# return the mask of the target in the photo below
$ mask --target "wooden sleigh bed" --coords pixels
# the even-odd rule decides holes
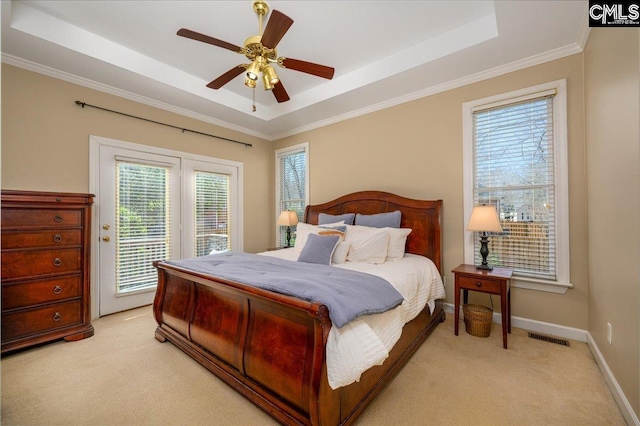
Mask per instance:
[[[325,352],[328,334],[332,324],[325,306],[226,280],[189,271],[161,262],[155,262],[158,272],[158,286],[154,304],[154,314],[158,325],[154,336],[161,342],[170,341],[255,404],[284,424],[338,425],[352,423],[363,410],[404,365],[439,322],[445,321],[441,301],[436,301],[434,312],[429,312],[428,304],[417,317],[405,325],[402,335],[383,364],[367,370],[358,382],[334,390],[328,385]],[[317,225],[319,213],[334,214],[353,213],[372,214],[400,210],[402,214],[401,227],[413,229],[407,240],[406,252],[426,256],[442,271],[442,238],[441,217],[442,201],[414,200],[383,192],[367,191],[350,194],[320,205],[306,206],[304,222]]]

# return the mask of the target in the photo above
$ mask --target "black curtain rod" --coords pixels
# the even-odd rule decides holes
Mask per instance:
[[[101,107],[89,104],[76,100],[75,103],[83,108],[86,106],[109,112],[114,113],[133,118],[157,124],[181,130],[183,132],[189,132],[210,137],[244,145],[246,147],[252,147],[252,144],[239,141],[227,138],[206,133],[184,128],[177,126],[160,122],[137,116],[132,115],[125,113]]]

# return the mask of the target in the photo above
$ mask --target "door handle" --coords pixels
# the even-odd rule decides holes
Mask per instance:
[[[104,242],[108,242],[110,241],[110,237],[109,236],[106,236],[102,237],[102,239]]]

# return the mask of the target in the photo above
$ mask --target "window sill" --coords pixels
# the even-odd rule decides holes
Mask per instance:
[[[563,282],[542,280],[531,278],[514,276],[511,280],[511,286],[515,288],[522,288],[532,290],[561,294],[565,294],[567,290],[573,288],[573,284]]]

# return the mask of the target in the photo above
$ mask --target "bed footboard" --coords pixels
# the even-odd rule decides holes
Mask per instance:
[[[441,301],[433,314],[427,308],[417,317],[405,326],[402,336],[383,365],[368,370],[357,383],[335,390],[329,388],[326,369],[325,347],[331,324],[326,307],[236,283],[191,272],[157,261],[158,286],[154,303],[154,314],[158,325],[155,336],[161,342],[168,340],[261,408],[284,424],[333,425],[350,424],[401,368],[433,329],[444,317]]]
[[[154,303],[154,316],[159,325],[156,331],[156,338],[161,341],[168,339],[212,372],[283,423],[314,423],[319,424],[318,405],[324,363],[324,345],[331,325],[327,310],[324,306],[269,292],[240,284],[186,272],[172,266],[157,262],[158,286]]]

